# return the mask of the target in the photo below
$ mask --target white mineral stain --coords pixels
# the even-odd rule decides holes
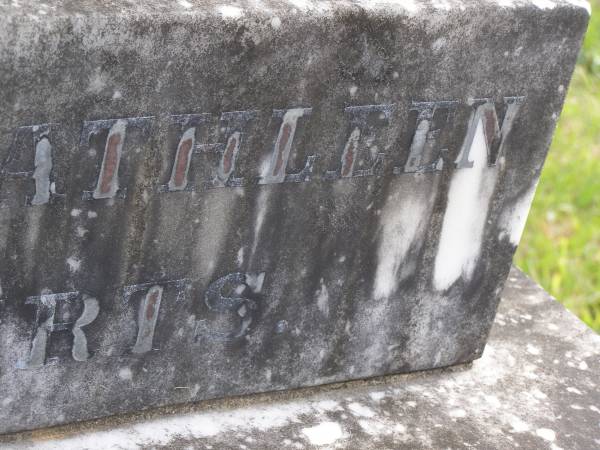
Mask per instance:
[[[434,8],[442,10],[448,11],[452,9],[452,6],[448,0],[433,0],[432,5]]]
[[[545,400],[547,397],[548,396],[539,390],[540,389],[535,388],[531,390],[532,395],[536,398],[540,400]]]
[[[556,438],[556,434],[553,430],[545,428],[540,428],[536,430],[537,437],[538,436],[550,442],[553,442]]]
[[[273,29],[279,29],[281,25],[281,20],[280,18],[275,16],[271,19],[270,24]]]
[[[101,73],[99,67],[92,76],[91,74],[88,84],[87,90],[92,93],[98,94],[105,88],[107,81],[106,75]]]
[[[479,119],[469,154],[474,167],[455,170],[452,179],[448,195],[448,201],[444,217],[439,245],[434,267],[434,285],[437,290],[446,290],[462,276],[466,281],[470,280],[480,254],[484,229],[491,196],[496,180],[496,173],[495,168],[487,168],[487,148],[483,128],[483,123]],[[457,159],[462,159],[462,153]]]
[[[440,37],[434,41],[431,47],[433,51],[437,53],[437,52],[441,51],[446,44],[446,40],[444,37]]]
[[[511,416],[508,421],[508,422],[512,428],[511,432],[516,433],[521,433],[529,431],[530,427],[528,424],[518,417],[514,416]]]
[[[326,317],[330,316],[329,315],[329,296],[328,291],[323,279],[320,279],[320,288],[316,292],[317,305],[322,314]]]
[[[335,422],[322,422],[321,424],[308,428],[303,428],[302,432],[308,439],[312,445],[330,445],[334,443],[343,436],[342,430],[339,424]]]
[[[372,400],[377,401],[381,401],[384,397],[385,399],[385,392],[372,392],[368,395],[370,396]]]
[[[131,380],[133,376],[131,369],[127,367],[124,367],[120,369],[118,373],[119,378],[120,378],[124,380]]]
[[[243,13],[242,9],[238,7],[230,5],[222,5],[217,8],[219,13],[224,17],[227,18],[238,18],[242,17]]]
[[[298,10],[305,11],[306,11],[312,8],[312,3],[308,0],[288,0],[291,4],[295,6]]]
[[[581,361],[578,366],[579,369],[582,370],[588,370],[589,367],[585,361]]]
[[[93,219],[97,217],[99,215],[94,211],[88,211],[87,216],[88,218]]]
[[[592,11],[591,6],[591,4],[586,0],[566,0],[566,2],[571,4],[572,5],[577,7],[584,8],[590,15]]]
[[[498,2],[499,6],[507,8],[511,8],[514,7],[515,3],[515,0],[498,0]]]
[[[70,272],[74,273],[79,271],[81,266],[81,260],[78,259],[72,256],[65,260],[67,264]]]
[[[533,355],[540,355],[541,352],[539,348],[533,345],[529,344],[527,344],[526,348],[528,353],[532,354]]]
[[[193,4],[188,1],[184,0],[179,0],[178,2],[180,6],[187,9],[192,8]]]
[[[117,100],[122,98],[122,93],[119,91],[117,90],[113,92],[112,98],[113,100]]]
[[[377,254],[378,258],[374,284],[373,297],[377,300],[388,298],[396,291],[398,284],[404,278],[399,269],[408,267],[403,265],[414,242],[421,239],[429,222],[434,201],[434,197],[437,191],[438,177],[433,180],[423,177],[410,177],[406,181],[413,183],[414,190],[407,195],[403,192],[406,185],[400,184],[396,187],[396,191],[388,197],[380,221],[382,231]]]
[[[256,204],[256,216],[254,228],[254,236],[251,254],[251,258],[254,256],[259,242],[260,237],[260,233],[265,220],[266,214],[268,207],[268,202],[270,195],[270,189],[267,188],[260,191]]]
[[[459,409],[454,409],[449,412],[450,417],[457,418],[462,418],[466,417],[466,411],[463,409],[457,408]]]
[[[368,434],[373,435],[381,435],[385,430],[386,425],[382,423],[375,420],[367,420],[363,419],[358,421],[359,426]]]
[[[492,395],[484,395],[484,397],[487,403],[494,408],[500,408],[502,405],[500,401],[496,396]]]
[[[88,230],[81,226],[77,226],[76,228],[76,232],[77,236],[82,238],[83,237],[88,233]]]
[[[520,198],[513,203],[503,209],[499,223],[499,227],[508,238],[513,245],[517,246],[519,243],[523,233],[530,208],[536,191],[537,180]],[[504,236],[505,235],[501,235],[500,239]]]
[[[371,418],[375,416],[375,412],[371,409],[368,407],[356,402],[355,402],[348,404],[348,408],[350,411],[354,416]]]
[[[357,86],[352,86],[349,88],[349,92],[352,97],[354,97],[356,95],[358,88]]]
[[[242,247],[238,250],[237,257],[237,263],[240,268],[243,264],[244,260],[244,247]]]
[[[79,209],[73,209],[70,211],[70,215],[73,217],[78,217],[80,215],[82,211]]]
[[[549,0],[532,0],[532,3],[537,7],[541,9],[552,9],[556,7],[555,3]]]

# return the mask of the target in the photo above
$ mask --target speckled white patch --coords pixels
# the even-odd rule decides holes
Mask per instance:
[[[533,4],[537,7],[541,9],[553,9],[557,6],[556,5],[553,1],[547,0],[531,0]]]
[[[546,428],[540,428],[536,430],[536,435],[550,442],[553,442],[556,438],[556,434],[553,430]]]
[[[123,380],[131,380],[133,376],[133,374],[130,368],[128,367],[121,367],[123,368],[119,369],[118,376]]]
[[[343,434],[341,426],[335,422],[323,422],[318,425],[308,428],[303,428],[302,432],[308,439],[312,445],[330,445],[336,442],[337,440],[342,438]]]
[[[71,256],[66,261],[66,263],[71,273],[75,273],[79,271],[81,266],[81,260],[80,260],[75,257]]]
[[[320,288],[316,291],[316,295],[317,303],[318,308],[325,317],[329,317],[329,294],[326,286],[322,278],[320,281]]]
[[[270,24],[273,29],[279,29],[281,26],[281,20],[280,18],[275,16],[271,19]]]
[[[348,404],[348,408],[353,415],[360,417],[365,417],[370,418],[375,416],[375,412],[370,408],[361,404],[356,402],[351,402],[353,403]]]
[[[218,7],[217,8],[218,12],[225,18],[231,18],[236,19],[242,17],[244,13],[242,9],[238,7],[231,5],[222,5]]]

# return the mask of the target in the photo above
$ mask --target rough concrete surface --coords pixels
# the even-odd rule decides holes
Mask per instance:
[[[404,375],[387,376],[371,380],[209,402],[154,411],[3,437],[0,442],[5,449],[139,449],[143,448],[208,449],[298,449],[321,448],[357,449],[457,449],[461,448],[496,449],[591,449],[600,447],[600,337],[516,269],[511,272],[490,337],[482,358],[468,365]]]
[[[585,1],[264,1],[55,1],[44,2],[0,0],[0,432],[12,432],[170,404],[295,388],[467,363],[481,356],[562,104],[590,12]]]

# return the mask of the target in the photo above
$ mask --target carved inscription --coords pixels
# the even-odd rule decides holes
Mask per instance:
[[[355,169],[356,163],[359,158],[360,144],[360,140],[376,133],[376,127],[368,122],[369,115],[380,114],[379,120],[383,120],[388,126],[392,115],[395,110],[396,106],[392,104],[385,104],[383,105],[377,105],[355,106],[345,108],[345,113],[351,117],[350,121],[351,131],[343,150],[340,163],[340,168],[334,171],[327,171],[325,177],[333,180],[341,178],[347,178],[369,176],[382,173],[385,154],[378,152],[370,168],[366,169]]]
[[[344,111],[349,120],[349,133],[343,144],[337,168],[313,175],[318,154],[310,153],[302,169],[295,173],[287,173],[296,135],[299,126],[306,126],[314,111],[310,107],[272,110],[272,120],[281,122],[269,157],[257,177],[236,177],[236,169],[247,137],[246,130],[249,124],[261,114],[255,110],[223,112],[218,119],[221,137],[217,143],[206,143],[199,140],[199,132],[214,124],[213,115],[205,113],[168,116],[167,125],[177,127],[179,135],[168,178],[158,188],[158,193],[194,191],[205,188],[243,187],[255,182],[259,185],[308,182],[315,177],[330,180],[346,180],[359,177],[378,176],[384,173],[388,155],[375,147],[367,167],[362,167],[364,160],[361,156],[365,146],[386,127],[392,126],[397,104],[347,106]],[[0,169],[0,193],[3,180],[10,178],[33,178],[36,193],[24,203],[34,206],[47,205],[56,194],[52,177],[55,148],[50,134],[59,124],[20,126],[14,132],[13,142]],[[85,121],[80,139],[80,151],[90,150],[91,137],[106,134],[103,139],[102,159],[93,190],[83,192],[84,200],[100,200],[126,196],[128,180],[123,180],[120,173],[122,161],[127,152],[128,135],[134,127],[144,136],[149,136],[155,116],[129,118]],[[391,168],[392,174],[440,172],[444,167],[444,157],[452,150],[441,147],[438,141],[442,132],[452,127],[456,111],[463,103],[453,100],[413,102],[408,109],[417,113],[416,124],[405,165]],[[494,165],[503,153],[506,141],[526,97],[504,97],[500,108],[491,98],[471,99],[465,103],[471,110],[465,138],[453,168],[460,169],[472,167],[469,150],[478,125],[482,120],[488,151],[488,165]],[[190,178],[194,157],[203,154],[216,154],[218,161],[215,166],[207,168],[213,174],[199,183],[191,183]],[[11,169],[27,135],[33,139],[34,157],[30,168],[19,171]],[[499,110],[505,111],[500,124]]]
[[[72,356],[75,361],[86,361],[89,357],[86,335],[82,328],[95,320],[99,312],[98,301],[94,298],[78,292],[68,292],[70,293],[48,294],[28,298],[26,303],[34,305],[36,309],[35,320],[35,326],[30,353],[27,359],[20,363],[20,368],[35,368],[45,365],[48,341],[52,333],[63,331],[69,331],[73,334]],[[75,310],[83,303],[83,309],[79,317],[74,317]]]
[[[86,200],[109,199],[117,196],[121,197],[125,197],[127,189],[121,188],[119,177],[119,169],[121,162],[122,155],[125,149],[125,143],[128,129],[132,127],[139,127],[147,133],[154,117],[136,117],[138,118],[115,119],[92,121],[88,121],[84,122],[80,142],[81,149],[88,149],[91,136],[102,132],[108,130],[102,161],[95,188],[93,191],[85,191],[82,197]]]
[[[280,110],[276,110],[272,113],[274,117],[282,117],[282,121],[277,138],[274,145],[270,163],[266,172],[261,178],[259,184],[268,184],[288,182],[302,182],[309,181],[316,156],[312,155],[308,157],[305,167],[299,173],[287,174],[286,171],[292,146],[298,125],[299,119],[311,115],[313,108],[295,108],[297,109]]]
[[[0,192],[4,179],[9,178],[23,179],[34,178],[35,192],[32,198],[25,198],[23,204],[34,206],[47,204],[55,194],[52,177],[53,161],[51,137],[51,132],[58,124],[40,124],[20,127],[13,132],[13,139],[4,162],[0,166]],[[33,146],[33,159],[27,167],[23,167],[23,162],[22,154],[25,150],[25,143],[31,139]],[[2,207],[3,200],[0,196],[0,207]]]
[[[25,303],[35,307],[35,316],[29,355],[18,363],[17,369],[31,369],[43,367],[48,363],[47,349],[53,335],[59,333],[71,333],[73,338],[71,352],[73,360],[83,362],[93,357],[88,349],[88,333],[85,327],[95,321],[102,312],[99,301],[94,297],[76,291],[72,292],[44,294],[27,298]],[[205,305],[209,312],[228,319],[229,330],[222,330],[214,319],[201,319],[196,322],[194,334],[196,341],[201,337],[222,341],[232,341],[243,337],[248,333],[250,325],[255,320],[266,273],[240,273],[236,272],[220,277],[209,285],[205,294]],[[112,348],[102,352],[106,356],[117,356],[125,354],[142,355],[157,349],[155,339],[156,328],[160,325],[161,305],[164,301],[165,289],[175,294],[175,303],[179,308],[192,306],[186,300],[186,293],[192,283],[188,278],[177,280],[150,282],[127,286],[117,291],[124,305],[130,305],[135,294],[141,294],[139,303],[134,306],[137,311],[137,330],[135,343],[115,353]]]
[[[145,353],[153,349],[154,335],[157,324],[164,289],[168,287],[174,287],[176,294],[176,301],[180,302],[184,300],[186,288],[191,284],[190,280],[184,279],[168,281],[153,283],[144,283],[125,287],[121,293],[124,304],[130,303],[132,296],[137,293],[142,292],[144,293],[139,305],[137,322],[138,330],[135,344],[132,349],[132,353],[140,354]]]
[[[502,153],[508,134],[509,134],[516,116],[522,105],[526,97],[505,97],[504,101],[507,108],[501,127],[499,123],[498,117],[493,100],[488,98],[471,100],[469,104],[474,108],[470,118],[467,133],[460,153],[455,163],[455,167],[459,169],[466,168],[473,168],[473,163],[468,156],[471,148],[478,124],[482,121],[487,149],[489,165],[495,165],[499,157]]]
[[[437,148],[437,140],[443,128],[435,128],[434,123],[435,114],[441,110],[446,110],[445,125],[449,125],[452,119],[453,113],[459,102],[451,101],[441,101],[439,102],[414,102],[410,110],[418,112],[416,129],[411,144],[408,159],[403,169],[399,167],[394,168],[394,174],[407,173],[419,173],[439,171],[443,169],[443,159],[442,155],[449,150]]]
[[[213,148],[220,156],[219,164],[213,179],[207,183],[209,187],[219,188],[220,187],[241,187],[246,183],[243,177],[235,177],[236,165],[241,148],[244,141],[244,130],[249,122],[257,117],[258,111],[237,111],[235,112],[226,112],[221,115],[221,122],[228,123],[224,133],[227,138],[226,142]]]
[[[233,313],[239,317],[239,325],[228,331],[210,329],[205,320],[199,321],[196,328],[196,336],[205,335],[215,340],[230,341],[237,339],[245,335],[252,321],[258,306],[256,301],[250,297],[261,292],[265,273],[255,274],[232,273],[218,279],[210,285],[205,295],[205,303],[210,311],[221,314]],[[231,292],[228,296],[223,293],[226,288]]]
[[[162,185],[159,192],[169,192],[189,190],[194,190],[194,186],[190,186],[188,178],[193,156],[199,152],[196,145],[196,133],[198,128],[202,125],[210,121],[210,114],[189,114],[187,115],[180,115],[170,116],[170,121],[173,125],[177,125],[183,131],[177,147],[175,158],[172,165],[171,175],[167,185]]]
[[[525,97],[504,97],[501,105],[488,98],[473,99],[463,103],[454,100],[415,102],[407,107],[415,120],[405,164],[390,168],[390,160],[405,161],[399,155],[389,159],[390,148],[397,153],[403,150],[388,144],[380,148],[372,143],[377,139],[389,140],[397,104],[358,105],[344,108],[347,130],[330,167],[323,167],[314,175],[317,152],[299,153],[295,139],[298,132],[309,126],[314,113],[311,107],[278,109],[263,115],[257,110],[223,112],[218,116],[204,113],[167,116],[164,122],[169,129],[170,142],[162,179],[151,181],[159,194],[183,195],[187,192],[209,189],[288,183],[305,183],[315,178],[335,182],[392,173],[397,176],[408,173],[435,173],[445,170],[468,169],[474,165],[469,154],[476,131],[481,123],[487,149],[488,165],[494,165],[504,156],[506,145]],[[36,309],[29,352],[17,365],[23,369],[39,368],[56,359],[56,342],[65,350],[70,345],[70,357],[78,362],[109,355],[141,357],[151,351],[160,351],[161,327],[170,312],[185,305],[203,310],[199,319],[197,314],[189,316],[191,328],[187,336],[195,342],[205,339],[228,342],[243,339],[259,316],[259,305],[265,274],[233,272],[219,277],[206,287],[202,302],[193,302],[186,293],[194,283],[187,279],[151,281],[121,288],[116,294],[122,301],[123,319],[129,328],[118,342],[95,342],[90,335],[98,317],[102,317],[101,303],[96,297],[79,292],[47,293],[27,298],[26,303]],[[83,192],[83,200],[94,201],[126,197],[132,175],[132,151],[141,152],[140,142],[149,138],[154,129],[155,117],[143,117],[85,121],[79,142],[79,152],[95,159],[93,179],[85,182],[91,190]],[[52,203],[55,192],[54,172],[56,155],[62,155],[53,140],[53,134],[60,124],[22,126],[13,132],[12,142],[0,167],[0,194],[12,193],[12,189],[2,189],[7,179],[29,180],[29,196],[19,204],[41,207]],[[278,128],[272,145],[259,153],[264,160],[256,162],[253,175],[238,173],[245,171],[248,154],[244,146],[254,151],[256,146],[248,130],[257,129],[260,116]],[[454,120],[462,104],[462,117],[471,116],[462,129],[467,130],[461,148],[445,148],[446,132],[453,130]],[[288,326],[284,319],[277,324],[276,332],[283,332]],[[453,155],[455,165],[445,168],[449,153]],[[297,159],[301,159],[300,170],[293,169]],[[0,208],[6,198],[0,198]]]

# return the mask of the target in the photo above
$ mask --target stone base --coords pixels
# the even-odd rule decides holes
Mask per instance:
[[[54,449],[136,449],[141,448],[258,449],[347,448],[365,449],[432,448],[539,448],[590,449],[600,447],[600,338],[518,270],[512,269],[489,341],[482,358],[471,364],[448,369],[436,370],[271,394],[258,395],[163,409],[61,427],[0,437],[0,446],[9,449],[33,448]]]

